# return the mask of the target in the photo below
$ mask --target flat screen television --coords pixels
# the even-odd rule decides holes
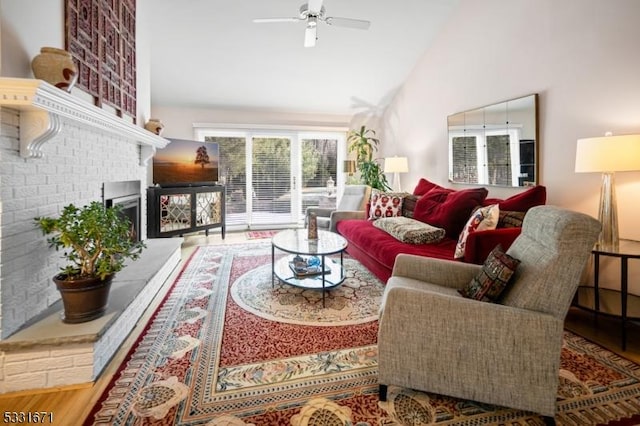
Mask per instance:
[[[217,143],[180,139],[169,139],[170,143],[164,148],[158,149],[153,158],[153,180],[154,184],[164,187],[198,186],[215,184],[219,178],[219,147]]]

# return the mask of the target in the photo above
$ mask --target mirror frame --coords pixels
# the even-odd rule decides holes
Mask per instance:
[[[539,150],[538,93],[529,95],[447,116],[448,136],[448,180],[452,183],[510,187],[523,187],[534,186],[539,183]],[[506,150],[499,150],[500,143],[507,143],[510,148]],[[492,154],[496,160],[492,164],[486,159]],[[459,160],[462,156],[461,162],[454,164],[454,158]],[[504,162],[500,164],[500,153]],[[454,147],[457,153],[454,157]],[[490,137],[492,143],[488,143]]]

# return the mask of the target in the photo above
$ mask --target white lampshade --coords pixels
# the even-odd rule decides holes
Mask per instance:
[[[608,136],[579,139],[577,144],[575,168],[575,172],[601,172],[634,171],[640,170],[640,135],[622,135],[618,136]]]
[[[385,158],[384,169],[384,173],[408,173],[408,162],[407,157],[400,157],[394,156],[396,157],[389,157]]]

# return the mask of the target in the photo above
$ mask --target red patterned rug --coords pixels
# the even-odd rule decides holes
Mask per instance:
[[[266,231],[247,231],[245,234],[248,239],[265,239],[270,238],[277,234],[278,231],[268,230],[264,230]]]
[[[251,271],[258,274],[271,259],[270,244],[201,246],[188,262],[175,284],[103,394],[85,424],[102,425],[337,425],[352,426],[395,425],[543,425],[542,419],[530,413],[397,388],[389,387],[389,402],[379,404],[377,394],[377,321],[338,326],[293,324],[249,312],[236,303],[231,295],[233,285]],[[567,331],[562,354],[557,422],[561,425],[632,425],[640,423],[640,367]],[[355,311],[353,300],[376,296],[380,282],[355,260],[346,258],[347,277],[342,295],[330,293],[328,297],[344,297],[348,301],[337,305],[349,306]],[[315,303],[316,298],[307,294],[304,298],[280,297],[256,309],[276,311],[279,303],[289,300],[293,303]],[[254,285],[270,288],[271,282],[268,272]],[[283,293],[281,288],[275,287],[273,291]]]

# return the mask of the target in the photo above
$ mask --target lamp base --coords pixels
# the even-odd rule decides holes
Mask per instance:
[[[598,218],[602,225],[602,230],[598,242],[599,247],[617,249],[619,246],[619,238],[617,214],[617,203],[616,199],[614,173],[612,172],[605,172],[602,176],[602,183],[600,197],[600,201]]]

